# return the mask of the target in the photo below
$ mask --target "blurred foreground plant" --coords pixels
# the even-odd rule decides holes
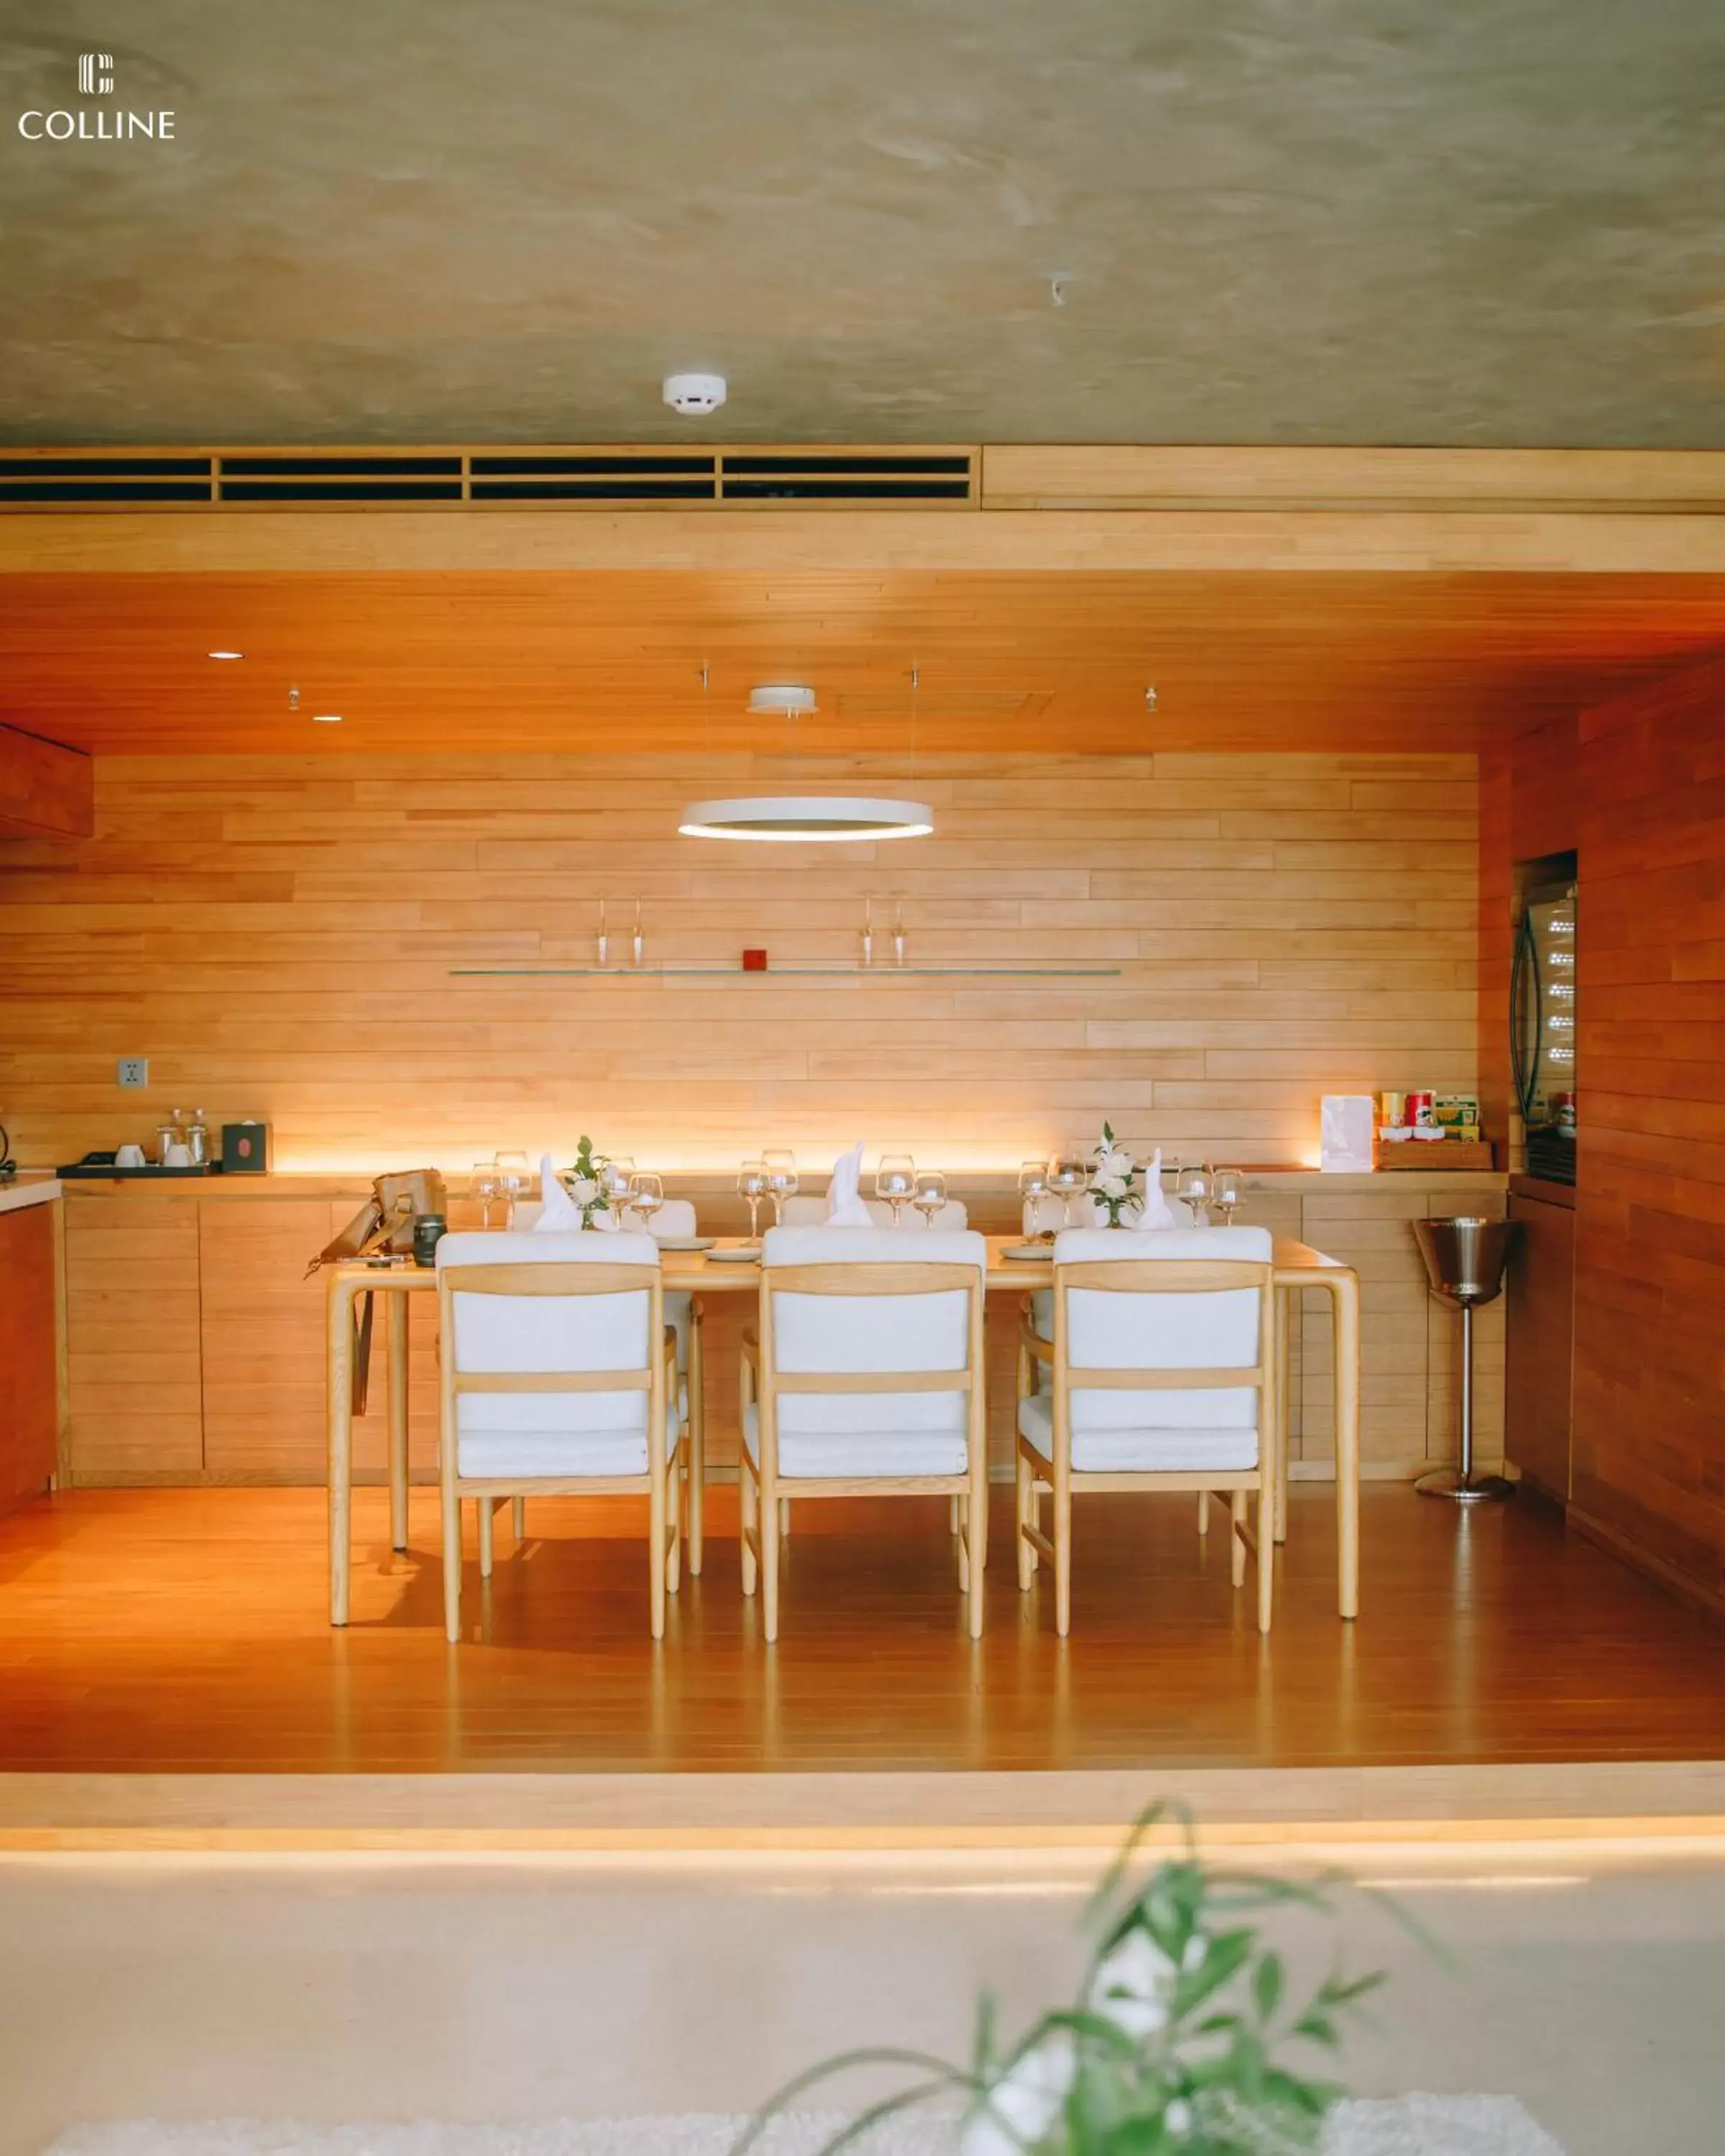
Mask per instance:
[[[732,2155],[743,2156],[768,2122],[809,2090],[855,2066],[896,2065],[918,2078],[862,2111],[826,2143],[823,2156],[835,2153],[896,2116],[940,2099],[962,2106],[955,2137],[963,2156],[1293,2156],[1317,2146],[1326,2112],[1347,2092],[1340,2084],[1296,2070],[1289,2054],[1335,2051],[1345,2018],[1383,1977],[1332,1975],[1295,1997],[1281,1955],[1265,1943],[1253,1918],[1289,1903],[1333,1917],[1322,1888],[1211,1868],[1200,1862],[1188,1820],[1183,1853],[1162,1858],[1136,1887],[1130,1880],[1137,1845],[1167,1808],[1147,1811],[1096,1895],[1090,1915],[1098,1938],[1076,2004],[1046,2012],[1015,2044],[998,2042],[993,1999],[981,2000],[970,2064],[962,2067],[913,2051],[885,2047],[846,2053],[799,2075],[757,2118]]]

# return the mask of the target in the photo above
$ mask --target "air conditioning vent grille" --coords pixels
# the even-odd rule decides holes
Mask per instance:
[[[973,449],[717,448],[686,451],[654,445],[557,445],[490,448],[249,449],[0,450],[0,508],[280,510],[387,504],[404,508],[655,506],[865,506],[870,505],[978,506],[981,454]]]

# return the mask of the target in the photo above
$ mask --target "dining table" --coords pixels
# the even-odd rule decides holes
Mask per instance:
[[[414,1299],[436,1292],[437,1270],[413,1262],[358,1260],[326,1266],[330,1622],[345,1626],[350,1609],[356,1304],[363,1295],[380,1294],[388,1313],[387,1401],[390,1533],[395,1550],[408,1547],[408,1323]],[[1287,1533],[1289,1352],[1301,1295],[1315,1291],[1328,1298],[1333,1350],[1338,1615],[1351,1621],[1358,1610],[1360,1293],[1354,1269],[1297,1240],[1274,1237],[1272,1262],[1279,1362],[1283,1376],[1274,1436],[1271,1515],[1274,1539],[1283,1543]],[[699,1249],[664,1248],[661,1255],[663,1287],[696,1295],[758,1295],[762,1275],[758,1260],[714,1255],[756,1248],[736,1238],[717,1238]],[[1054,1280],[1053,1245],[1026,1246],[1021,1236],[988,1236],[986,1281],[989,1293],[1051,1289]]]

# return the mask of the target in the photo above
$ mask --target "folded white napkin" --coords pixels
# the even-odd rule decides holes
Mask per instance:
[[[834,1162],[829,1188],[824,1225],[831,1227],[871,1227],[875,1224],[860,1190],[864,1142],[859,1141],[851,1150],[843,1154]]]
[[[1162,1152],[1158,1147],[1144,1168],[1144,1189],[1137,1210],[1129,1219],[1130,1228],[1137,1232],[1155,1232],[1174,1229],[1180,1224],[1163,1191],[1161,1183]]]
[[[578,1231],[583,1227],[582,1208],[563,1186],[557,1173],[550,1154],[541,1158],[542,1209],[531,1232],[540,1233],[565,1233]],[[595,1214],[591,1225],[602,1232],[616,1232],[620,1225],[614,1213],[608,1209]]]

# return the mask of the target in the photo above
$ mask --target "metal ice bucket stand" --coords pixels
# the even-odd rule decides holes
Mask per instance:
[[[1413,1224],[1433,1295],[1461,1315],[1459,1459],[1457,1467],[1440,1469],[1420,1479],[1414,1486],[1420,1493],[1467,1503],[1502,1501],[1513,1496],[1515,1485],[1500,1475],[1476,1476],[1473,1466],[1473,1320],[1476,1309],[1495,1300],[1502,1291],[1505,1261],[1519,1224],[1506,1220],[1458,1217],[1422,1219]]]

